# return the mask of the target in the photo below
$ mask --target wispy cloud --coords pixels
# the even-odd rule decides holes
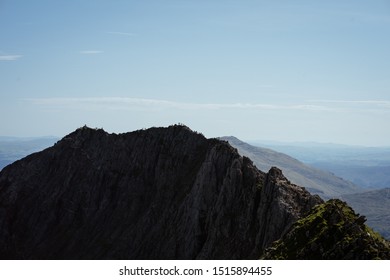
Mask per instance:
[[[121,111],[132,110],[150,112],[150,111],[171,110],[198,111],[227,111],[256,110],[265,112],[286,111],[321,113],[375,113],[386,114],[390,113],[390,101],[384,100],[314,100],[291,104],[271,103],[208,103],[186,102],[173,101],[160,99],[135,98],[129,97],[98,97],[76,98],[47,98],[25,99],[35,105],[49,108],[91,110],[98,110]]]
[[[343,106],[354,106],[358,105],[369,106],[373,106],[390,108],[390,100],[339,100],[335,99],[337,100],[311,100],[310,102],[314,103],[329,104],[337,104]]]
[[[104,51],[98,50],[83,50],[79,52],[82,54],[89,55],[104,53],[102,52]]]
[[[21,55],[0,55],[0,61],[14,61],[19,59],[23,56]]]
[[[80,107],[101,109],[130,110],[135,108],[145,110],[165,109],[188,110],[289,110],[312,111],[330,111],[333,109],[324,106],[309,104],[288,104],[284,105],[278,104],[256,103],[201,103],[179,102],[166,100],[123,97],[92,97],[90,98],[48,98],[26,99],[36,105],[49,106],[76,107]]]
[[[108,32],[106,33],[114,35],[127,36],[135,36],[136,34],[137,33],[123,32]]]

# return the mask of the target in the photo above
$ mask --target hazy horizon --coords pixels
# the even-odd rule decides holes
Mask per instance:
[[[156,126],[166,126],[181,122],[209,138],[232,135],[246,141],[266,139],[284,142],[313,142],[368,146],[390,146],[390,132],[388,123],[390,119],[390,3],[384,0],[362,1],[341,0],[321,1],[300,0],[296,1],[211,0],[207,1],[186,0],[146,1],[78,1],[72,0],[61,3],[45,0],[29,1],[0,1],[0,119],[0,135],[29,137],[51,135],[62,137],[84,124],[118,133]]]
[[[353,144],[343,143],[326,142],[308,141],[289,141],[266,139],[244,139],[239,137],[235,135],[222,135],[210,137],[206,135],[204,136],[208,138],[215,138],[234,137],[241,141],[242,141],[251,145],[269,145],[294,146],[311,145],[320,147],[323,146],[332,146],[340,148],[340,147],[353,148],[381,148],[390,149],[390,145],[388,146],[370,146]],[[77,129],[83,127],[79,125],[79,127],[62,135],[57,135],[23,136],[0,135],[0,141],[25,140],[53,139],[60,140],[67,135],[73,132]],[[104,127],[89,127],[92,129],[102,129],[108,133],[125,133],[144,129],[146,128],[139,128],[134,130],[128,131],[118,131],[114,132],[105,130]],[[202,131],[195,131],[198,133],[202,133]],[[176,125],[175,123],[171,125]]]

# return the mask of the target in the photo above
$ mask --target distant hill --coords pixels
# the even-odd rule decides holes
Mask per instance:
[[[48,147],[53,145],[59,138],[53,137],[42,137],[30,138],[12,137],[8,137],[0,136],[0,170],[11,163],[24,157],[32,153],[40,151]]]
[[[242,141],[234,137],[221,137],[220,139],[227,141],[234,147],[238,149],[239,153],[252,159],[257,167],[261,170],[266,171],[275,166],[283,170],[286,177],[294,183],[304,187],[312,193],[320,195],[322,198],[327,199],[340,197],[341,195],[359,192],[363,190],[363,189],[329,172],[311,167],[287,155],[270,149],[253,146]]]
[[[388,162],[384,165],[379,165],[375,164],[371,165],[361,164],[357,161],[335,162],[314,162],[309,165],[311,165],[321,169],[329,171],[339,176],[348,180],[361,187],[369,189],[374,189],[390,187],[390,162]]]
[[[385,189],[374,190],[361,193],[351,194],[342,195],[342,199],[347,201],[355,210],[361,214],[364,214],[367,218],[367,224],[373,228],[380,233],[386,238],[390,241],[390,188]]]
[[[328,171],[353,183],[361,187],[375,189],[390,187],[390,147],[375,147],[353,146],[332,144],[310,143],[293,143],[271,142],[254,141],[249,144],[269,148],[287,154],[301,161],[306,164]]]

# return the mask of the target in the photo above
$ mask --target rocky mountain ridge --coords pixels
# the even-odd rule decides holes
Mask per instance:
[[[272,168],[267,174],[258,170],[249,158],[243,157],[226,142],[215,139],[208,139],[182,125],[176,125],[166,128],[154,128],[121,134],[110,134],[101,129],[81,128],[63,138],[52,147],[31,155],[4,168],[0,173],[0,259],[255,259],[259,258],[272,243],[285,235],[296,221],[305,217],[315,205],[323,203],[320,197],[312,195],[304,189],[289,182],[278,168]]]
[[[65,137],[55,145],[39,153],[33,154],[5,168],[0,174],[0,254],[1,258],[53,259],[235,259],[258,258],[264,248],[283,234],[287,227],[321,201],[301,188],[289,185],[278,170],[274,169],[268,174],[260,173],[248,158],[240,157],[236,150],[226,143],[215,139],[207,139],[183,126],[174,126],[167,128],[157,128],[117,135],[84,127]]]
[[[389,210],[390,204],[390,190],[388,189],[366,191],[362,188],[358,187],[353,184],[326,171],[317,169],[303,163],[298,160],[287,155],[270,149],[251,145],[240,140],[235,137],[223,137],[219,138],[228,141],[233,147],[237,148],[241,155],[249,157],[260,170],[268,170],[271,166],[275,166],[281,169],[287,178],[297,185],[304,186],[311,194],[317,194],[326,200],[328,199],[337,198],[345,201],[352,206],[355,211],[367,217],[367,224],[390,241],[390,214]],[[379,180],[383,176],[378,176]],[[367,171],[361,174],[365,174]]]

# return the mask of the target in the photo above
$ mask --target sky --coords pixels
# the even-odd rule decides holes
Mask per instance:
[[[156,126],[165,126],[182,123],[208,137],[232,135],[244,140],[306,141],[371,146],[390,146],[390,0],[295,0],[136,0],[0,0],[0,136],[63,136],[84,125],[118,133]]]

